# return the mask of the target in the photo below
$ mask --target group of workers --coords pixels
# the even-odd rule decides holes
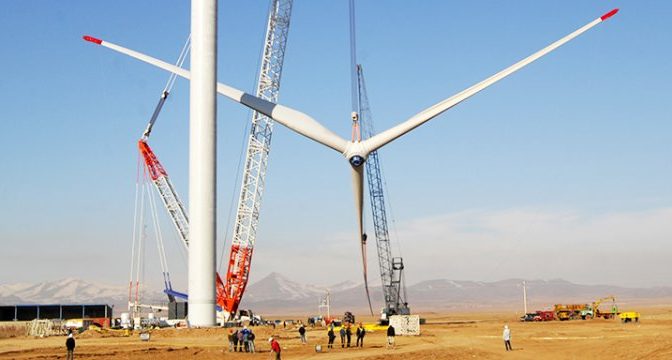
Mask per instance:
[[[256,335],[246,326],[239,330],[228,329],[229,352],[247,352],[254,353],[255,349],[254,340]],[[350,323],[347,323],[340,327],[339,333],[341,338],[341,348],[351,347],[351,340],[352,332]],[[74,359],[75,340],[72,333],[69,333],[66,340],[67,356],[68,360]],[[271,351],[276,360],[281,360],[281,348],[278,342],[274,337],[270,337],[268,341],[271,347]],[[356,347],[363,347],[366,330],[360,321],[356,330]],[[505,344],[506,351],[511,351],[511,329],[505,324],[502,336]],[[390,325],[387,329],[387,348],[394,348],[396,331],[394,327]],[[327,334],[328,338],[328,348],[333,348],[333,344],[336,337],[334,324],[329,325]],[[301,323],[298,330],[302,344],[307,344],[306,329]]]
[[[246,326],[239,330],[229,329],[228,334],[229,348],[229,352],[244,352],[255,353],[255,339],[256,337],[253,331]],[[271,336],[268,340],[271,347],[271,351],[276,360],[280,360],[281,347],[276,339]]]
[[[341,348],[351,347],[351,341],[352,333],[351,324],[347,323],[340,327],[339,333],[341,340]],[[360,322],[356,330],[356,347],[363,347],[364,342],[364,338],[366,334],[366,330]],[[329,327],[327,334],[328,338],[328,348],[333,348],[334,341],[336,337],[334,324],[333,323],[329,325]]]
[[[341,339],[341,348],[351,347],[352,329],[352,324],[348,322],[342,325],[338,331]],[[355,347],[364,347],[364,340],[367,331],[360,321],[355,331],[356,341]],[[333,323],[329,324],[327,333],[328,339],[328,348],[333,349],[336,336],[336,327]],[[387,348],[395,348],[395,338],[396,332],[394,327],[390,325],[387,329]],[[276,339],[272,337],[268,339],[271,344],[271,351],[275,354],[276,359],[280,359],[280,347]],[[303,345],[307,344],[307,332],[305,326],[301,323],[299,323],[298,331],[300,340]]]
[[[256,336],[247,326],[244,326],[243,329],[237,330],[229,329],[228,335],[229,347],[230,352],[246,352],[255,353],[255,345],[254,341]]]

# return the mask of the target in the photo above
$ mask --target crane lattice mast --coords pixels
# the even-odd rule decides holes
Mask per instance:
[[[141,139],[138,143],[139,150],[144,159],[146,168],[155,187],[158,192],[185,247],[188,249],[189,220],[185,209],[172,183],[169,178],[167,173],[162,165],[147,143],[145,139]]]
[[[138,148],[144,160],[145,166],[153,184],[159,195],[173,223],[184,246],[188,249],[189,245],[189,220],[188,215],[165,169],[151,148],[147,143],[147,137],[144,137],[138,141]],[[168,296],[170,301],[173,302],[175,298],[187,299],[188,295],[184,293],[173,290],[172,285],[169,278],[164,280],[166,282],[164,291]],[[223,307],[223,282],[218,274],[216,274],[217,305]]]
[[[224,310],[230,314],[235,313],[241,300],[249,278],[252,255],[255,243],[262,197],[265,185],[265,179],[273,127],[272,119],[254,110],[252,117],[252,124],[249,138],[242,182],[236,217],[224,291]],[[293,0],[272,0],[269,15],[263,55],[260,69],[256,96],[273,103],[277,103]]]
[[[385,306],[383,311],[386,316],[399,314],[404,315],[411,314],[406,301],[405,291],[402,283],[404,266],[402,257],[392,257],[384,194],[384,185],[378,151],[373,151],[369,155],[366,165],[366,173],[372,211],[373,223],[375,232],[379,265],[381,277]],[[370,138],[374,133],[373,120],[370,108],[364,79],[362,65],[357,65],[359,116],[359,121],[365,138]]]

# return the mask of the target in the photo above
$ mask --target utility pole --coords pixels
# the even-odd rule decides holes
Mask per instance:
[[[526,281],[524,279],[522,283],[523,288],[523,292],[524,308],[524,314],[526,314],[528,313],[527,302],[526,285]]]
[[[192,0],[191,17],[192,48],[191,55],[189,172],[190,235],[188,275],[189,287],[189,321],[192,326],[206,327],[215,325],[215,285],[216,206],[216,83],[217,37],[217,0]]]

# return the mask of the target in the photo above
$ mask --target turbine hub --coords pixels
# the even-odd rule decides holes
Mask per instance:
[[[347,147],[343,154],[343,155],[349,162],[353,168],[358,168],[364,163],[365,163],[368,156],[368,152],[364,147],[362,142],[356,141],[358,142],[352,142],[348,143]]]
[[[350,164],[354,167],[357,168],[361,166],[365,161],[364,157],[357,155],[355,155],[349,158],[349,160]]]

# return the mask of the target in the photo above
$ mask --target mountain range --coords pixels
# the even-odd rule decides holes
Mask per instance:
[[[334,314],[349,311],[365,313],[368,308],[363,285],[352,282],[344,282],[325,287],[298,283],[278,273],[273,273],[248,286],[240,308],[267,314],[317,314],[320,301],[329,292],[331,310]],[[440,279],[421,282],[407,287],[405,296],[413,311],[480,311],[522,308],[523,296],[522,279],[511,279],[492,282],[462,281]],[[557,303],[588,303],[598,298],[614,295],[621,306],[668,304],[672,301],[672,287],[633,288],[605,285],[582,285],[560,279],[548,280],[526,280],[528,308],[533,309],[548,308]],[[0,284],[0,304],[6,305],[21,304],[71,304],[75,303],[94,304],[112,304],[117,309],[125,309],[128,297],[128,287],[89,282],[79,279],[69,278],[63,280],[33,284],[24,283],[10,284]],[[156,304],[167,300],[159,290],[144,290],[143,302]],[[382,308],[382,287],[376,286],[370,288],[374,311]]]

